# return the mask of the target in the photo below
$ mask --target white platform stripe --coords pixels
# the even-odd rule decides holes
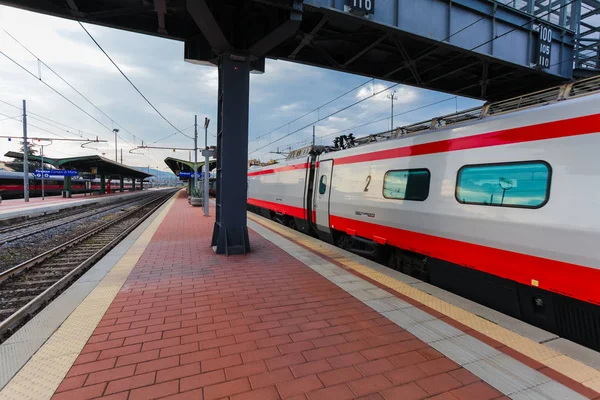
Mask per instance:
[[[451,360],[462,366],[487,383],[512,399],[525,400],[585,400],[585,397],[535,370],[437,318],[391,295],[383,290],[316,255],[308,250],[253,221],[248,220],[248,226],[266,239],[279,246],[285,251],[341,288],[347,291],[362,302],[425,342]],[[365,264],[360,258],[353,258],[358,262]]]

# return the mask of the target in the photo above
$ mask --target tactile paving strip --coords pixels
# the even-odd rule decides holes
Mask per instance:
[[[595,391],[600,393],[600,371],[584,364],[545,346],[491,322],[411,286],[406,282],[415,282],[415,279],[333,246],[292,230],[274,222],[258,216],[249,214],[250,219],[257,222],[252,224],[252,228],[277,245],[283,244],[282,238],[272,233],[269,229],[300,244],[307,248],[324,255],[372,280],[390,288],[443,314],[549,367]],[[311,267],[310,262],[311,258],[306,253],[316,255],[299,246],[291,253],[292,247],[286,244],[284,250]],[[399,313],[396,318],[400,325],[411,319]],[[434,330],[428,329],[428,334],[422,338],[426,341],[435,334]],[[327,260],[319,261],[319,269],[312,268],[318,272],[323,269]],[[538,392],[530,392],[533,397]],[[412,330],[407,325],[406,330]],[[400,316],[405,317],[400,321]],[[260,224],[267,228],[261,228]]]
[[[73,312],[60,327],[33,356],[4,388],[0,393],[0,400],[37,400],[50,399],[88,340],[94,330],[158,228],[174,202],[174,197],[166,205],[157,217],[104,278]]]

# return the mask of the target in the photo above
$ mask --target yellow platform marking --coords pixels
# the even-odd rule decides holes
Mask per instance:
[[[0,393],[0,400],[39,400],[50,399],[64,378],[120,289],[175,201],[176,196],[170,200],[159,214],[132,245],[127,252],[114,266],[102,280],[64,322],[3,389]]]
[[[367,266],[346,257],[341,253],[322,246],[318,240],[283,226],[267,219],[248,213],[249,218],[310,249],[323,254],[351,269],[439,312],[531,358],[596,391],[600,392],[600,371],[595,369],[532,340],[442,300],[391,277],[376,271]]]

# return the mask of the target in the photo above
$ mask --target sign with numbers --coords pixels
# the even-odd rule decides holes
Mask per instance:
[[[538,68],[542,68],[546,69],[550,67],[551,52],[552,38],[553,32],[551,28],[544,25],[540,25],[539,30],[538,42],[537,46],[536,55],[536,61],[535,63]]]
[[[347,5],[350,9],[352,11],[357,11],[364,12],[364,14],[370,14],[374,13],[374,6],[375,0],[347,0]]]

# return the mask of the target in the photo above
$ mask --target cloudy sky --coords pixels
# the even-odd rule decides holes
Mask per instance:
[[[0,50],[27,69],[28,73],[0,54],[0,135],[21,135],[20,108],[22,100],[26,98],[29,114],[29,136],[75,138],[98,138],[109,141],[81,148],[79,143],[55,142],[44,150],[48,156],[62,157],[86,154],[99,154],[114,159],[114,143],[113,128],[119,128],[119,148],[123,148],[124,163],[168,170],[163,161],[166,156],[188,159],[188,151],[149,150],[130,152],[137,144],[190,148],[193,144],[189,138],[175,132],[140,96],[117,71],[76,22],[0,6]],[[357,136],[383,131],[390,128],[390,103],[384,90],[393,83],[286,62],[267,60],[265,74],[251,76],[250,92],[249,157],[265,160],[281,157],[269,151],[301,147],[310,139],[314,121],[318,144],[330,144],[336,132],[353,133]],[[183,43],[90,25],[85,25],[89,31],[141,91],[169,121],[186,134],[193,135],[194,114],[202,123],[205,117],[211,118],[208,145],[215,145],[217,76],[217,69],[183,62]],[[478,105],[477,101],[405,86],[397,86],[394,114],[404,113],[394,118],[394,125],[399,126]],[[10,34],[104,112],[105,116],[12,39],[6,32]],[[0,138],[0,160],[6,160],[3,156],[8,150],[18,150],[18,142]],[[364,85],[326,106],[292,123],[287,123],[364,83]],[[41,71],[41,80],[54,88],[95,118],[90,117],[39,81]],[[364,98],[364,102],[332,116],[328,115]],[[410,111],[436,102],[440,103],[414,111]],[[203,131],[199,144],[204,142]]]

